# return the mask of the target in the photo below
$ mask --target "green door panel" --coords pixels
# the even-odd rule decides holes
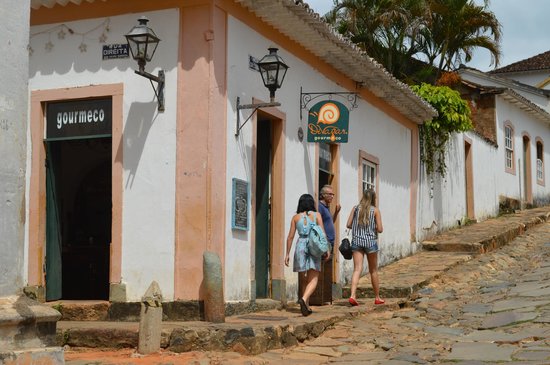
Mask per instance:
[[[54,152],[55,148],[49,143],[47,143],[46,174],[46,301],[57,300],[62,297],[62,245],[60,231],[59,210],[57,196],[57,189],[55,175],[55,167],[56,157]]]

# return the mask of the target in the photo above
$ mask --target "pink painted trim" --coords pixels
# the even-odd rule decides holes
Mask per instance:
[[[524,187],[526,198],[526,203],[532,203],[533,199],[532,194],[533,189],[532,182],[532,169],[531,146],[531,139],[529,133],[523,130],[522,135],[522,156],[524,159],[523,163],[525,167],[524,183],[525,187]]]
[[[203,280],[202,254],[207,250],[216,253],[225,268],[226,212],[226,194],[227,104],[226,68],[227,50],[227,14],[220,8],[208,3],[180,7],[179,44],[177,78],[177,124],[176,190],[174,300],[200,300],[203,296],[201,284]]]

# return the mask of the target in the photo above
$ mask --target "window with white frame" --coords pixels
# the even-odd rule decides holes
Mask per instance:
[[[506,170],[512,171],[514,168],[514,157],[513,134],[513,130],[512,126],[508,125],[506,125],[504,129],[505,129],[505,164]]]
[[[376,183],[377,169],[377,165],[370,161],[363,158],[362,163],[362,190],[372,189],[376,192]]]
[[[377,195],[379,194],[378,187],[380,168],[380,162],[378,157],[369,154],[362,150],[359,150],[358,172],[359,172],[358,191],[360,200],[363,195],[363,192],[368,189],[373,189]]]
[[[544,170],[543,149],[543,145],[541,141],[537,141],[536,143],[537,157],[536,162],[536,166],[537,182],[541,183],[544,182]]]

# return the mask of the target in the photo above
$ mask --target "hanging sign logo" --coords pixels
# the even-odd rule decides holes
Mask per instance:
[[[307,142],[348,143],[349,121],[349,112],[346,106],[337,101],[331,100],[327,100],[316,103],[309,111],[308,116],[308,131]]]

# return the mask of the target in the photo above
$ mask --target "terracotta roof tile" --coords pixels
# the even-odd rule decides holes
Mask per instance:
[[[509,73],[516,72],[533,71],[550,69],[550,51],[548,51],[537,55],[491,71],[490,73]]]

